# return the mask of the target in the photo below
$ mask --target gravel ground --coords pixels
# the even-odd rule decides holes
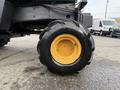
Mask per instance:
[[[77,74],[70,76],[59,76],[51,73],[39,62],[38,55],[36,50],[36,46],[38,41],[39,36],[35,35],[31,35],[33,36],[29,36],[21,38],[12,39],[10,43],[6,46],[4,48],[0,48],[0,90],[120,90],[120,39],[106,37],[102,37],[94,36],[94,37],[96,44],[96,50],[94,53],[94,59],[91,64]]]

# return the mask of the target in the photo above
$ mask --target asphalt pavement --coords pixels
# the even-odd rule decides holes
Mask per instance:
[[[0,48],[0,90],[120,90],[120,39],[115,38],[105,37],[94,36],[95,41],[96,45],[96,49],[94,53],[94,57],[91,64],[78,73],[70,76],[62,76],[56,75],[48,71],[47,68],[40,63],[38,58],[38,54],[36,48],[38,40],[39,35],[32,35],[30,36],[23,37],[21,38],[15,38],[10,40],[12,41],[7,44],[4,48]]]

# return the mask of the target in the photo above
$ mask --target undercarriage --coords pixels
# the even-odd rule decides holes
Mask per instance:
[[[82,24],[84,20],[90,20],[87,17],[92,17],[87,14],[86,17],[83,16],[84,14],[81,13],[81,9],[87,4],[87,0],[81,0],[77,5],[75,4],[76,0],[1,0],[0,3],[0,47],[2,47],[10,41],[10,38],[17,37],[19,37],[32,34],[38,34],[40,35],[40,39],[38,43],[37,50],[39,54],[39,58],[42,64],[44,64],[51,72],[62,75],[67,75],[75,73],[80,70],[84,68],[86,65],[90,64],[90,62],[92,58],[92,54],[94,50],[94,41],[91,35],[84,25],[87,25],[87,21],[83,23],[85,24],[83,25],[79,23],[82,22]]]

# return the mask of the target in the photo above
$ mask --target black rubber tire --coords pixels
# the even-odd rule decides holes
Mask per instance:
[[[109,33],[110,37],[115,38],[116,38],[118,37],[114,35],[114,31],[110,28],[109,30],[110,34]]]
[[[45,65],[44,59],[41,58],[40,51],[40,43],[43,36],[46,31],[46,30],[42,32],[39,37],[39,41],[37,47],[37,51],[39,55],[40,62],[44,65]]]
[[[39,40],[41,40],[43,36],[46,31],[46,30],[42,32],[41,33],[39,37]],[[40,41],[39,41],[37,47],[37,51],[39,55],[40,53],[39,49],[40,43]]]
[[[89,30],[85,31],[85,30],[81,25],[75,22],[66,20],[59,20],[55,21],[48,25],[47,29],[48,29],[46,33],[45,32],[42,38],[39,42],[38,45],[38,49],[40,56],[40,61],[45,65],[46,65],[49,70],[54,73],[61,75],[68,75],[73,74],[79,71],[85,67],[87,65],[88,65],[92,56],[92,54],[94,50],[94,43],[93,39],[91,35],[88,31]],[[56,36],[60,35],[63,34],[71,34],[77,37],[81,43],[83,48],[82,53],[78,60],[74,63],[70,65],[61,65],[55,62],[55,61],[52,57],[52,56],[50,52],[50,47],[52,42]]]
[[[10,39],[0,39],[0,47],[4,47],[4,45],[8,44],[9,40]]]
[[[94,32],[93,28],[92,30],[91,28],[90,33],[93,34]]]
[[[110,37],[115,38],[116,38],[118,37],[114,35],[112,31],[110,34]]]
[[[99,36],[104,36],[104,34],[102,30],[101,30],[99,34]]]

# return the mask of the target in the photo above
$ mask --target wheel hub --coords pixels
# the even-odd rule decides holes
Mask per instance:
[[[53,41],[51,45],[51,50],[50,48],[51,54],[52,56],[55,61],[60,64],[66,65],[67,63],[67,65],[72,64],[77,61],[77,60],[80,56],[81,55],[82,47],[80,42],[75,36],[68,34],[62,34],[64,35],[60,35],[56,37]]]

